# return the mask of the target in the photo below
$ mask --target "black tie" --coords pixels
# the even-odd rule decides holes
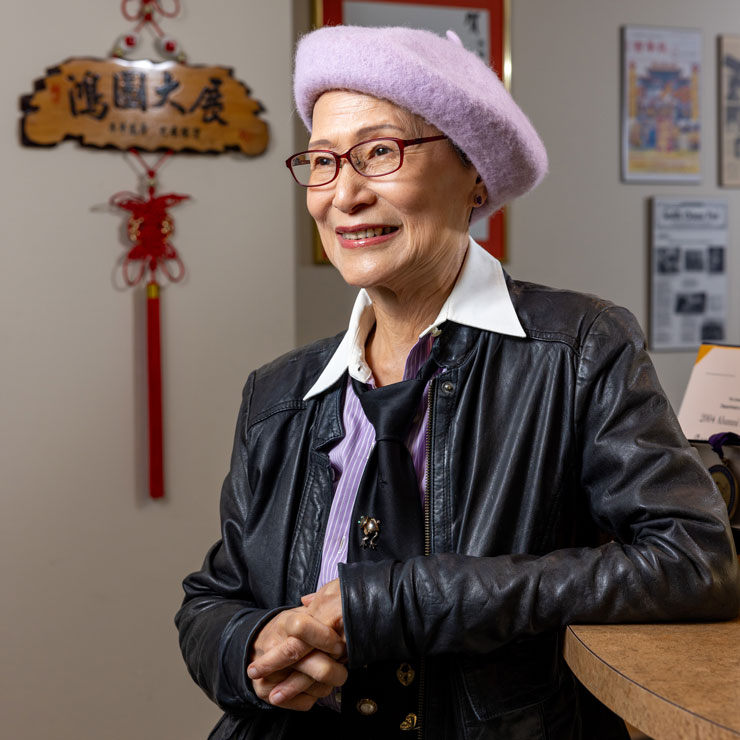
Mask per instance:
[[[424,554],[424,526],[417,479],[411,456],[406,445],[406,437],[420,407],[425,386],[438,367],[431,354],[415,378],[375,389],[352,379],[352,384],[365,414],[375,429],[376,441],[366,464],[355,501],[349,539],[347,562],[389,560],[403,560]],[[415,733],[408,731],[418,729],[419,694],[420,686],[419,664],[411,659],[375,663],[350,671],[348,680],[342,688],[342,709],[343,737],[351,737],[355,740],[404,740]]]
[[[412,458],[406,445],[406,437],[419,409],[425,386],[438,367],[431,354],[415,378],[374,389],[352,378],[353,387],[366,416],[375,429],[376,441],[366,464],[355,501],[349,539],[348,561],[404,560],[424,553],[423,519],[417,478]]]

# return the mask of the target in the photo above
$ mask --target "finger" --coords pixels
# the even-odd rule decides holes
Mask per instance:
[[[270,695],[274,693],[273,697],[282,708],[302,710],[312,707],[313,702],[300,699],[300,694],[293,698],[288,698],[280,691],[275,691],[278,685],[291,675],[292,671],[280,671],[262,680],[257,680],[253,682],[254,691],[261,700],[271,702]],[[303,693],[315,700],[329,696],[336,687],[331,685],[313,681]]]
[[[253,680],[257,678],[264,678],[277,671],[289,668],[295,669],[298,665],[314,648],[302,642],[300,649],[292,646],[291,641],[295,638],[289,638],[265,653],[247,667],[247,675]]]
[[[248,676],[252,679],[263,678],[268,674],[291,666],[315,648],[320,650],[337,659],[346,655],[346,646],[344,640],[333,630],[304,611],[295,610],[286,617],[282,628],[288,637],[256,658],[248,667]]]
[[[288,701],[303,693],[314,684],[314,680],[310,677],[298,671],[293,671],[290,676],[275,687],[269,694],[269,702],[277,706],[282,706]]]
[[[327,584],[315,594],[310,603],[305,605],[308,609],[310,615],[314,616],[320,622],[332,628],[336,632],[342,636],[344,631],[343,624],[343,617],[341,595],[339,583],[337,579]]]
[[[345,667],[322,653],[314,652],[309,656],[295,664],[293,673],[274,687],[270,693],[270,701],[274,703],[275,698],[280,703],[293,698],[300,693],[308,693],[314,696],[326,696],[335,687],[343,685],[347,679],[348,673]]]
[[[251,679],[262,678],[271,673],[291,666],[304,657],[315,648],[337,659],[342,658],[346,653],[345,641],[330,628],[311,617],[306,613],[291,616],[286,620],[285,629],[290,636],[285,639],[255,659],[248,667],[248,674]]]
[[[298,711],[307,711],[311,709],[316,702],[318,698],[305,693],[303,693],[292,699],[285,701],[279,705],[281,708]]]
[[[319,651],[315,651],[296,663],[292,668],[310,677],[317,683],[326,684],[333,686],[341,686],[346,682],[348,675],[346,667],[334,659]]]
[[[294,638],[288,638],[256,659],[248,666],[247,673],[252,680],[266,677],[273,673],[292,667],[313,650],[312,646]]]
[[[305,693],[315,698],[324,698],[330,695],[334,691],[336,687],[325,684],[315,682]]]
[[[267,701],[270,694],[277,685],[288,678],[292,672],[291,670],[284,670],[270,675],[263,679],[257,679],[252,682],[252,684],[255,694],[262,700]]]
[[[268,622],[260,628],[250,649],[250,661],[263,654],[286,638],[285,625],[288,617],[292,612],[297,611],[304,614],[308,611],[302,606],[295,609],[281,612],[272,617]]]
[[[287,669],[281,670],[268,675],[261,679],[257,679],[257,680],[267,684],[270,684],[272,688],[289,677],[293,671],[292,667]]]
[[[339,657],[344,651],[344,642],[334,629],[318,619],[308,612],[295,610],[285,620],[285,630],[288,635],[299,639],[315,648],[335,657]]]
[[[268,685],[270,691],[275,686],[289,677],[292,672],[292,669],[287,669],[278,671],[268,675],[261,679],[255,679],[252,683],[256,686],[257,684]]]
[[[292,666],[313,650],[312,646],[295,637],[289,637],[269,650],[249,664],[246,672],[251,680],[264,678],[273,673]]]
[[[303,606],[308,607],[310,604],[314,599],[316,595],[315,591],[314,593],[307,594],[301,597],[301,602]]]

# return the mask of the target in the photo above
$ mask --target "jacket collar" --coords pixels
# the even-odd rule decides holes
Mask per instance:
[[[510,297],[502,265],[470,237],[469,247],[458,279],[434,322],[421,333],[420,339],[430,333],[436,333],[441,325],[448,321],[467,327],[518,337],[526,337]],[[346,371],[361,382],[368,382],[371,372],[364,358],[364,348],[366,339],[375,322],[374,312],[371,299],[364,289],[359,292],[353,308],[347,332],[318,379],[304,397],[304,401],[324,392],[338,381]]]

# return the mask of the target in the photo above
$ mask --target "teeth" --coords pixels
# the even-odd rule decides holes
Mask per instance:
[[[354,232],[343,232],[342,237],[346,239],[353,240],[368,238],[390,233],[396,229],[393,227],[375,227],[369,229],[361,230]]]

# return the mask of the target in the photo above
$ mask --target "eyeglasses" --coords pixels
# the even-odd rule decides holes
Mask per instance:
[[[356,144],[343,154],[339,154],[330,150],[310,150],[297,153],[288,158],[285,163],[298,184],[305,187],[317,187],[329,184],[338,176],[342,159],[346,159],[357,173],[365,177],[378,177],[388,175],[400,169],[403,163],[405,147],[446,139],[446,134],[428,137],[410,139],[384,138],[373,139]]]

